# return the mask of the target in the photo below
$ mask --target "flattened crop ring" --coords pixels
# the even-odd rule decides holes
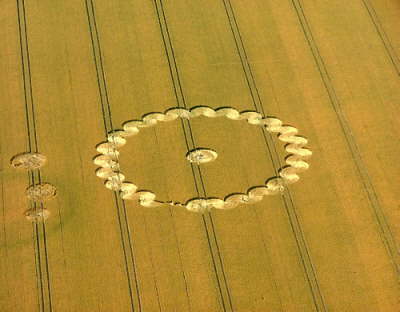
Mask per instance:
[[[297,182],[300,178],[298,173],[306,170],[310,167],[306,160],[312,155],[312,151],[305,147],[308,142],[306,138],[299,136],[297,128],[283,124],[280,119],[265,116],[255,111],[246,111],[240,112],[234,108],[224,107],[215,109],[205,106],[197,106],[189,110],[184,108],[171,108],[162,113],[157,112],[143,115],[141,120],[133,120],[123,123],[123,130],[115,130],[108,135],[107,142],[100,143],[95,149],[101,154],[94,157],[94,162],[98,167],[95,174],[100,178],[105,180],[105,188],[118,192],[123,200],[137,200],[143,207],[155,207],[163,205],[180,206],[195,212],[203,212],[208,211],[212,208],[221,209],[231,209],[241,204],[250,204],[262,200],[265,195],[279,194],[285,189],[285,185]],[[269,132],[277,135],[278,139],[286,144],[284,149],[289,153],[285,159],[286,165],[279,169],[279,176],[267,179],[264,185],[250,187],[245,193],[234,193],[227,195],[224,199],[218,198],[193,198],[184,203],[157,200],[155,194],[150,191],[140,190],[137,185],[125,181],[125,177],[120,168],[118,157],[120,153],[119,149],[126,144],[128,138],[138,134],[140,129],[154,126],[161,122],[167,122],[179,119],[190,119],[202,116],[211,118],[224,117],[233,120],[245,120],[252,125],[264,127]],[[215,160],[218,156],[215,151],[203,148],[197,148],[187,153],[186,158],[191,162],[199,164]]]

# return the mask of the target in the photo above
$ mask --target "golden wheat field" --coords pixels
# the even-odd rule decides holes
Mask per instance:
[[[0,207],[0,311],[99,312],[229,312],[320,311],[357,312],[400,311],[400,161],[400,2],[396,0],[83,0],[0,0]]]

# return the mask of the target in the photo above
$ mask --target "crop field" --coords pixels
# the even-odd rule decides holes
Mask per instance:
[[[0,0],[0,312],[44,311],[162,312],[231,312],[318,311],[357,312],[400,311],[400,77],[400,2],[396,0],[311,1],[305,0]],[[117,174],[110,169],[99,170],[96,162],[102,146],[116,146],[110,138],[127,141],[114,161],[102,152],[126,177],[125,187],[137,185],[139,192],[123,192],[121,181],[100,174]],[[15,167],[15,155],[38,152],[47,159],[43,167],[31,170]],[[292,159],[309,170],[299,173],[300,180],[292,185],[280,170]],[[48,200],[36,199],[32,188],[45,182],[57,187],[56,196]],[[208,163],[190,162],[188,152],[202,148],[215,158]],[[252,197],[252,190],[273,194],[267,181],[278,183],[274,196]],[[199,198],[204,213],[188,211],[189,201]],[[26,218],[29,211],[50,213],[48,217]],[[151,127],[144,127],[146,116],[162,119]],[[298,131],[298,142],[308,141],[306,148],[290,141]],[[240,204],[231,210],[228,201],[239,196]],[[305,163],[291,146],[300,153],[313,152]],[[161,122],[175,111],[182,115],[169,122]],[[184,113],[194,115],[198,106],[202,116],[186,119]],[[105,188],[111,185],[119,185],[114,191]],[[282,121],[275,130],[271,123]]]

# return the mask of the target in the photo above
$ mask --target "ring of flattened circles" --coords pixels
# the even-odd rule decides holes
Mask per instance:
[[[208,211],[212,208],[221,209],[231,209],[241,204],[251,204],[262,200],[264,196],[282,193],[286,185],[299,181],[299,172],[307,170],[310,166],[306,161],[312,154],[311,150],[305,147],[308,142],[306,138],[297,135],[298,131],[295,127],[284,125],[281,120],[271,117],[267,117],[255,111],[248,111],[240,112],[233,108],[222,107],[215,110],[206,106],[198,106],[189,110],[182,108],[172,108],[162,113],[150,113],[143,116],[141,120],[128,121],[123,124],[123,130],[114,131],[108,135],[107,142],[100,143],[96,148],[99,153],[94,159],[94,163],[100,167],[95,171],[98,177],[105,180],[105,188],[118,192],[123,200],[135,200],[145,207],[155,207],[163,205],[183,206],[191,211],[198,212]],[[286,143],[285,148],[289,155],[285,159],[286,165],[279,169],[279,176],[270,177],[264,185],[250,187],[245,193],[233,193],[223,198],[196,198],[188,200],[185,204],[169,201],[161,201],[156,199],[156,195],[150,191],[140,190],[137,185],[125,181],[125,175],[121,172],[118,157],[120,148],[127,143],[127,138],[138,134],[141,128],[151,127],[160,122],[167,122],[179,119],[190,119],[202,116],[211,118],[220,117],[225,117],[232,120],[245,120],[252,125],[265,127],[268,132],[276,134],[279,140]]]

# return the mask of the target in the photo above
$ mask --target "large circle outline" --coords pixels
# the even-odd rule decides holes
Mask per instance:
[[[116,130],[108,134],[107,141],[97,145],[96,150],[101,154],[94,157],[94,163],[99,166],[95,172],[98,177],[104,179],[106,188],[118,192],[123,200],[138,200],[140,205],[147,207],[154,207],[163,205],[182,206],[191,211],[200,212],[208,211],[212,208],[221,209],[231,209],[241,204],[249,204],[263,200],[264,196],[282,193],[286,185],[297,182],[300,178],[298,173],[308,169],[309,165],[306,160],[312,155],[312,151],[306,147],[308,140],[298,134],[298,128],[283,124],[281,120],[277,118],[263,115],[255,111],[244,111],[240,112],[234,108],[228,107],[221,107],[216,109],[206,106],[196,106],[189,110],[181,107],[168,108],[164,113],[156,112],[143,115],[142,119],[123,122],[123,130]],[[179,119],[190,119],[202,116],[211,118],[224,117],[233,120],[246,120],[249,124],[263,127],[272,134],[277,134],[278,140],[286,143],[285,149],[288,154],[285,158],[286,165],[278,170],[279,175],[267,179],[264,185],[252,186],[244,193],[231,193],[223,198],[194,198],[189,200],[184,204],[177,202],[156,200],[156,196],[152,191],[140,190],[136,184],[125,182],[125,177],[121,171],[119,163],[119,149],[127,143],[127,138],[138,134],[141,128],[156,126],[160,122],[167,122]]]

